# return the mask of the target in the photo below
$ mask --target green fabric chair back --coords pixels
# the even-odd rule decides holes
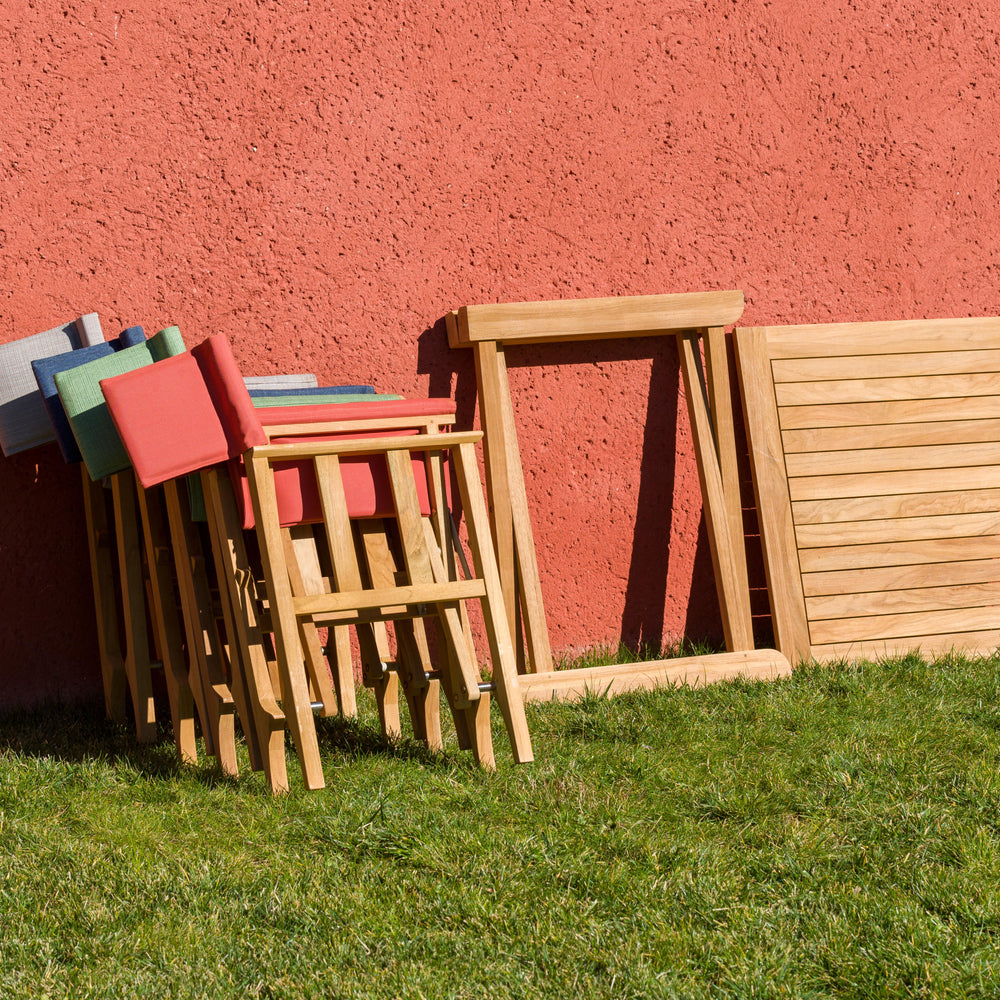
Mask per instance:
[[[178,327],[172,326],[163,330],[143,343],[55,375],[56,386],[91,480],[96,481],[130,467],[130,461],[106,405],[100,382],[184,352],[185,346]]]

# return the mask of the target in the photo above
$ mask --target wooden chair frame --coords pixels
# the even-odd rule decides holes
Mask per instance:
[[[745,298],[740,290],[686,294],[466,306],[446,316],[450,346],[474,350],[481,423],[485,434],[486,473],[493,537],[512,636],[524,634],[529,672],[521,678],[522,694],[531,700],[578,696],[590,691],[620,691],[688,681],[705,682],[735,675],[774,677],[791,669],[775,650],[754,650],[725,329],[741,316]],[[668,335],[675,337],[683,375],[726,644],[726,658],[700,657],[552,673],[552,664],[505,357],[506,348],[520,345]]]
[[[447,649],[442,679],[454,710],[461,713],[477,760],[488,766],[493,762],[489,728],[489,692],[495,693],[508,731],[515,761],[530,762],[532,753],[494,555],[488,540],[488,518],[477,475],[473,446],[482,434],[468,432],[265,445],[250,449],[244,456],[268,589],[285,717],[296,746],[306,788],[322,788],[323,778],[305,680],[300,634],[302,622],[332,625],[434,615],[440,620]],[[384,454],[391,482],[407,580],[384,587],[375,575],[367,586],[362,578],[339,470],[340,456]],[[334,591],[323,594],[295,594],[285,559],[287,550],[278,527],[277,501],[272,478],[273,464],[307,458],[314,464],[322,498],[326,536],[334,572]],[[432,523],[422,517],[413,478],[410,452],[450,453],[470,526],[469,540],[475,571],[473,579],[460,580],[447,570]],[[493,663],[493,685],[483,689],[459,602],[480,599]],[[443,491],[434,501],[436,515],[442,516]]]

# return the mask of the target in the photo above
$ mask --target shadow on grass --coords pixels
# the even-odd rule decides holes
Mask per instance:
[[[0,755],[8,754],[37,759],[51,759],[72,763],[104,761],[111,765],[122,764],[146,778],[168,780],[184,776],[209,786],[242,783],[242,778],[230,778],[220,770],[215,759],[204,752],[204,744],[199,740],[199,764],[187,766],[178,759],[169,722],[159,726],[157,742],[145,744],[137,743],[133,725],[113,722],[105,717],[103,703],[48,704],[34,708],[9,711],[0,716]],[[421,742],[405,738],[386,742],[377,727],[360,720],[333,717],[316,719],[319,744],[324,755],[344,759],[380,758],[414,762],[427,767],[456,766],[469,754],[433,751]],[[242,777],[250,775],[242,733],[237,729],[237,742]],[[289,739],[286,748],[289,769],[296,768],[295,750]]]
[[[113,722],[105,717],[102,703],[47,704],[36,708],[10,711],[0,716],[0,752],[42,759],[55,759],[75,763],[87,760],[105,760],[111,763],[125,762],[140,772],[156,777],[174,777],[186,769],[177,758],[170,731],[161,728],[156,743],[143,744],[137,743],[132,725]]]
[[[472,760],[472,755],[464,751],[435,751],[419,740],[405,737],[387,741],[375,726],[360,720],[335,716],[316,720],[318,740],[321,750],[343,758],[356,759],[375,757],[413,762],[427,767],[452,767]]]

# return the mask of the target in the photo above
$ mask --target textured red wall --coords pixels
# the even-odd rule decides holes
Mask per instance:
[[[246,373],[313,370],[325,381],[364,379],[400,392],[454,394],[466,423],[474,419],[471,359],[448,350],[441,317],[458,304],[742,287],[748,323],[998,313],[998,36],[995,4],[913,0],[879,5],[721,0],[675,2],[508,0],[233,3],[227,6],[172,0],[147,5],[11,0],[0,35],[0,342],[39,331],[87,311],[98,311],[109,337],[133,322],[154,330],[177,322],[190,344],[217,330],[230,336]],[[718,617],[675,355],[668,345],[645,341],[520,351],[511,372],[554,648],[718,632]],[[45,448],[0,463],[0,704],[93,692],[99,684],[76,473]]]

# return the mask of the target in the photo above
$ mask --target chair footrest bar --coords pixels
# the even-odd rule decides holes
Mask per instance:
[[[400,605],[443,604],[485,597],[485,584],[480,580],[471,580],[329,594],[301,596],[294,599],[295,614],[300,617],[381,608],[389,608]]]

